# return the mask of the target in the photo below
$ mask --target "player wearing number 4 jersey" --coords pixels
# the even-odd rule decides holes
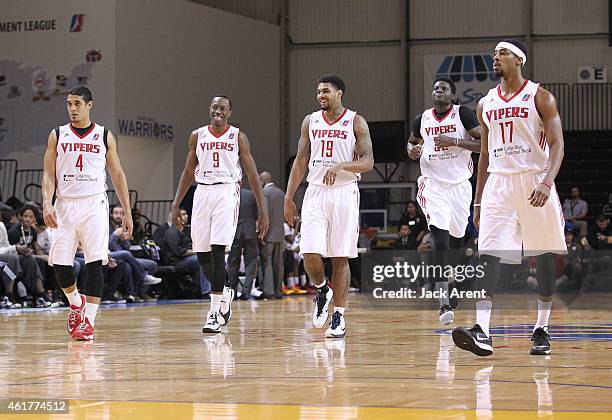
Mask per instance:
[[[548,324],[555,281],[555,266],[553,253],[567,253],[563,232],[564,220],[554,182],[563,158],[563,134],[554,96],[537,84],[522,77],[521,68],[527,61],[527,51],[523,44],[514,40],[504,40],[495,47],[493,68],[496,75],[502,78],[501,83],[479,101],[477,112],[482,132],[482,141],[475,198],[474,222],[479,229],[479,252],[485,275],[477,281],[476,288],[487,292],[488,299],[477,302],[476,325],[470,329],[456,328],[453,332],[453,340],[457,346],[481,356],[491,355],[493,351],[489,328],[491,309],[491,297],[499,278],[500,262],[519,263],[522,254],[536,256],[536,277],[538,285],[538,316],[533,330],[531,355],[547,355],[550,351]]]
[[[357,258],[357,244],[359,229],[359,190],[357,184],[359,174],[373,169],[374,159],[368,126],[364,118],[342,105],[342,97],[345,91],[345,83],[336,75],[327,75],[320,78],[316,95],[322,109],[306,116],[302,124],[298,152],[291,171],[286,192],[284,210],[286,220],[292,227],[297,219],[297,211],[293,198],[308,166],[309,170],[307,179],[309,184],[303,200],[300,252],[304,254],[305,269],[315,285],[316,292],[313,323],[319,329],[326,324],[328,316],[328,306],[333,297],[334,311],[330,325],[325,334],[326,337],[341,338],[346,334],[344,317],[348,288],[348,258]],[[325,283],[322,256],[332,258],[332,290]]]
[[[131,236],[133,226],[129,200],[127,182],[118,157],[116,140],[112,134],[102,126],[91,122],[89,114],[93,104],[91,91],[85,87],[79,86],[68,90],[67,105],[70,122],[51,131],[44,159],[43,192],[43,213],[45,224],[53,230],[53,240],[49,255],[49,264],[53,266],[56,278],[70,302],[67,328],[72,337],[79,340],[93,340],[95,319],[103,288],[103,277],[102,266],[108,263],[108,200],[106,194],[106,169],[108,169],[121,204],[125,211],[122,221],[125,239]],[[87,278],[87,297],[78,293],[73,270],[73,261],[79,242],[83,249],[86,264],[85,271]],[[53,206],[52,201],[54,193],[58,196]]]
[[[415,119],[412,133],[408,141],[409,158],[420,159],[421,175],[418,180],[418,201],[425,215],[433,237],[433,264],[444,268],[449,262],[458,263],[458,252],[461,247],[468,221],[472,192],[470,181],[473,171],[473,165],[471,153],[480,151],[480,128],[474,112],[465,106],[456,105],[456,88],[453,82],[447,79],[436,79],[433,85],[432,99],[434,107],[425,111]],[[442,276],[435,279],[435,288],[439,293],[440,312],[439,317],[441,324],[449,324],[453,322],[455,309],[458,303],[456,298],[450,299],[449,285],[447,277]],[[449,259],[449,249],[453,250],[453,258]]]
[[[211,120],[210,124],[199,128],[191,133],[186,163],[172,205],[172,220],[179,230],[183,229],[183,220],[179,206],[194,178],[198,185],[194,194],[191,232],[193,244],[202,271],[211,282],[211,303],[202,332],[207,333],[217,333],[222,325],[227,324],[231,317],[231,302],[234,296],[234,289],[225,285],[225,247],[232,245],[237,225],[242,175],[241,164],[245,171],[259,208],[258,229],[259,237],[264,239],[269,225],[268,214],[264,201],[263,192],[254,160],[250,152],[250,145],[246,134],[235,127],[228,124],[232,109],[231,99],[223,94],[213,97],[209,110]]]

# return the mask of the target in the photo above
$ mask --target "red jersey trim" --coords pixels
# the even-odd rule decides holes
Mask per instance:
[[[81,135],[76,131],[72,125],[73,124],[69,124],[69,126],[71,130],[78,138],[83,139],[89,135],[93,130],[95,128],[96,124],[92,122],[92,124],[88,130],[82,135]]]
[[[511,97],[507,99],[502,95],[501,90],[501,84],[497,86],[497,91],[499,98],[500,98],[506,102],[506,103],[509,102],[513,99],[524,89],[527,84],[529,80],[526,79],[523,84],[518,91],[514,93]]]
[[[451,105],[451,106],[447,112],[442,118],[438,119],[435,113],[435,109],[433,107],[432,110],[432,114],[435,119],[439,122],[441,122],[453,111],[454,107],[454,105]]]
[[[221,133],[219,134],[214,133],[212,130],[210,125],[208,125],[208,131],[216,138],[218,138],[222,136],[228,132],[231,127],[232,126],[228,124],[227,128]]]
[[[325,114],[325,111],[322,110],[322,115],[325,122],[329,125],[333,125],[343,118],[346,113],[348,110],[348,108],[345,108],[341,115],[334,121],[332,122],[330,122],[327,118]]]

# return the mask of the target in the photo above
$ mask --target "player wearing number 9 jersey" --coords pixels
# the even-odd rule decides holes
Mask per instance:
[[[207,333],[218,333],[221,326],[229,322],[231,315],[231,302],[234,296],[234,289],[225,285],[225,248],[232,244],[237,226],[242,175],[241,164],[245,171],[259,208],[258,229],[259,237],[264,239],[269,225],[268,214],[264,201],[264,197],[255,162],[250,152],[250,144],[246,134],[228,123],[232,110],[231,99],[223,94],[213,97],[209,108],[210,124],[193,131],[189,139],[189,150],[185,166],[172,205],[172,219],[177,228],[183,230],[183,220],[179,207],[194,178],[198,185],[194,194],[191,231],[193,247],[202,271],[211,282],[211,303],[202,332]]]
[[[106,168],[110,174],[119,199],[124,210],[123,225],[126,240],[131,236],[133,226],[126,178],[118,158],[116,138],[102,126],[92,122],[89,115],[93,104],[91,91],[87,87],[79,86],[69,90],[67,96],[67,106],[70,122],[51,131],[44,159],[43,192],[43,213],[45,224],[52,229],[52,244],[49,254],[49,264],[53,266],[56,278],[70,302],[70,310],[68,316],[68,331],[73,338],[80,340],[92,340],[94,323],[103,288],[103,277],[102,266],[108,262],[108,200],[106,194]],[[82,247],[86,264],[85,269],[87,280],[87,297],[78,293],[72,265],[79,242]],[[55,204],[51,203],[55,192],[57,197]]]
[[[325,75],[320,78],[317,89],[317,96],[321,109],[305,117],[302,124],[298,150],[289,178],[284,207],[285,218],[292,227],[297,219],[297,211],[293,197],[308,167],[309,171],[307,179],[309,184],[303,200],[300,252],[304,254],[305,269],[316,287],[316,294],[313,318],[314,327],[324,327],[328,317],[328,307],[333,296],[334,312],[330,325],[325,333],[326,337],[343,338],[345,334],[344,310],[346,306],[348,287],[348,258],[357,258],[357,243],[359,231],[359,190],[357,184],[359,174],[371,170],[374,163],[371,140],[367,123],[363,117],[344,107],[341,100],[346,86],[338,75]],[[333,291],[326,285],[322,257],[332,258],[332,281]]]
[[[486,298],[476,303],[476,325],[470,329],[458,328],[453,331],[453,338],[457,346],[481,356],[491,355],[493,351],[489,330],[492,296],[500,274],[500,262],[520,263],[522,254],[536,256],[536,277],[538,285],[538,314],[532,337],[531,355],[547,355],[550,351],[548,324],[555,284],[555,264],[553,253],[562,254],[567,252],[564,237],[564,218],[554,183],[563,159],[563,134],[554,96],[536,83],[523,78],[521,69],[527,60],[527,49],[521,42],[509,39],[497,44],[494,54],[493,69],[496,75],[502,78],[500,84],[479,101],[477,112],[482,132],[482,141],[475,198],[474,222],[480,230],[478,248],[481,264],[485,269],[484,276],[477,280],[476,289],[486,291]]]

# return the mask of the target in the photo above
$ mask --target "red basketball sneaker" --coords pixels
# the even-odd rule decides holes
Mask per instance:
[[[94,330],[92,326],[87,318],[83,318],[83,320],[76,328],[72,333],[72,337],[76,340],[89,341],[93,340],[93,336]]]
[[[86,299],[84,295],[79,295],[81,299],[81,305],[79,306],[70,305],[70,309],[68,314],[67,327],[68,333],[72,335],[73,332],[82,321],[82,316],[86,303]]]

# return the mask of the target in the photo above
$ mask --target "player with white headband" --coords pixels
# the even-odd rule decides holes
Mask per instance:
[[[452,335],[456,346],[480,356],[490,356],[493,351],[489,328],[492,303],[491,298],[500,274],[500,261],[508,263],[520,263],[522,255],[536,257],[536,277],[538,285],[538,316],[533,330],[531,355],[548,355],[550,351],[548,327],[555,281],[554,254],[567,253],[564,237],[564,218],[554,183],[563,159],[563,132],[554,96],[538,84],[523,78],[521,69],[527,60],[526,47],[519,41],[507,39],[497,44],[493,59],[493,69],[496,76],[501,77],[501,83],[480,100],[477,109],[481,130],[481,149],[474,205],[474,222],[479,229],[479,254],[485,275],[477,281],[476,290],[485,290],[487,297],[477,302],[476,325],[471,328],[455,328]]]

